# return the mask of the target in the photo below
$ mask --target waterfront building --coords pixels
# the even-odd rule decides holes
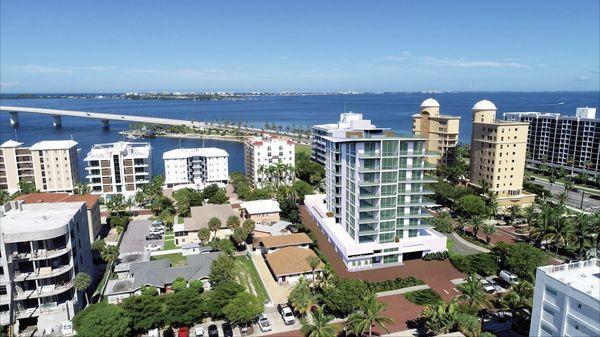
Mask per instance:
[[[83,272],[93,277],[94,273],[91,248],[88,233],[86,206],[83,201],[79,202],[28,204],[18,200],[4,204],[0,210],[0,282],[0,321],[2,325],[14,324],[16,333],[30,336],[37,330],[36,335],[47,335],[58,330],[62,322],[71,320],[77,312],[85,306],[84,293],[75,289],[73,282],[76,274]]]
[[[527,137],[527,164],[534,169],[544,165],[557,168],[564,168],[572,173],[583,173],[593,176],[600,174],[600,118],[596,118],[596,108],[577,108],[575,116],[568,116],[555,113],[529,112],[516,112],[504,113],[504,120],[525,122],[529,123],[529,131]]]
[[[279,163],[280,164],[288,165],[293,167],[295,163],[295,142],[289,138],[280,136],[265,134],[260,135],[247,138],[245,142],[245,154],[246,176],[253,186],[257,188],[265,187],[267,182],[274,180],[273,175],[281,175],[284,184],[292,184],[294,180],[293,172],[279,172],[275,174],[268,173],[269,168],[274,166]]]
[[[428,98],[422,102],[420,106],[421,110],[420,113],[413,115],[413,127],[412,125],[413,134],[427,138],[426,147],[427,151],[437,152],[438,154],[427,157],[428,162],[435,164],[442,164],[451,165],[455,163],[456,157],[456,148],[458,144],[459,136],[459,130],[460,116],[440,115],[440,104],[434,98]]]
[[[594,337],[600,335],[600,259],[594,258],[589,260],[552,266],[539,267],[536,273],[530,329],[529,336],[561,336]]]
[[[9,140],[0,145],[0,189],[13,193],[20,191],[19,182],[27,182],[35,185],[35,189],[45,192],[72,192],[75,185],[79,181],[77,154],[77,142],[70,140],[42,141],[34,144],[30,147],[24,147],[22,142]]]
[[[217,148],[183,148],[168,151],[163,154],[164,165],[165,169],[165,184],[167,188],[182,187],[190,187],[198,190],[203,189],[206,185],[215,183],[223,185],[227,183],[229,177],[228,170],[228,153],[224,150]]]
[[[535,199],[535,195],[523,191],[523,184],[528,127],[528,122],[496,120],[496,107],[491,101],[483,99],[473,106],[473,119],[470,162],[470,183],[475,186],[487,189],[496,195],[499,206],[506,207],[513,205],[522,206],[532,204]]]
[[[26,204],[54,203],[63,202],[73,202],[77,203],[84,202],[86,203],[88,224],[88,230],[90,242],[93,242],[98,236],[102,226],[101,219],[99,201],[99,196],[90,194],[81,195],[77,194],[57,193],[31,193],[29,194],[21,195],[16,197],[15,200],[21,200]]]
[[[84,160],[87,164],[86,168],[88,181],[92,194],[102,195],[106,200],[117,194],[122,194],[127,199],[135,196],[136,192],[140,190],[142,186],[148,183],[152,176],[152,148],[149,143],[143,142],[115,142],[117,143],[98,144],[94,145],[88,153]]]
[[[377,127],[368,120],[363,120],[362,114],[342,113],[339,123],[313,126],[313,154],[317,146],[320,160],[324,160],[326,195],[305,195],[306,208],[342,258],[348,270],[355,270],[402,264],[404,260],[419,259],[426,253],[446,251],[446,237],[432,229],[427,219],[433,215],[425,208],[436,204],[425,196],[435,193],[427,185],[438,181],[426,172],[434,171],[436,166],[427,162],[426,138],[418,136],[398,136],[386,128]]]

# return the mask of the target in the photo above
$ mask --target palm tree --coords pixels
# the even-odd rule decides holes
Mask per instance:
[[[234,230],[240,226],[240,221],[239,217],[238,217],[234,215],[228,217],[226,223],[228,228],[233,231]]]
[[[485,224],[482,229],[482,230],[486,235],[486,243],[489,244],[491,240],[491,235],[496,232],[496,227],[492,224]]]
[[[489,192],[491,187],[490,183],[489,183],[485,180],[481,179],[479,182],[482,193],[482,194],[487,195],[488,195]]]
[[[336,337],[336,326],[330,323],[333,319],[333,316],[327,315],[324,312],[323,307],[316,307],[316,309],[311,312],[312,319],[312,323],[310,323],[306,320],[303,321],[301,330],[302,334],[306,337]]]
[[[532,223],[534,219],[535,215],[535,205],[533,204],[530,205],[525,207],[523,211],[523,214],[527,222],[529,232],[531,229]]]
[[[591,216],[583,213],[580,213],[577,217],[574,228],[574,238],[576,238],[578,251],[578,256],[581,260],[585,258],[585,248],[590,246],[590,244],[594,241],[594,237],[599,234],[593,231],[592,225]]]
[[[357,335],[361,335],[368,331],[368,337],[372,337],[372,329],[373,325],[376,325],[383,329],[388,333],[387,324],[394,324],[392,319],[382,314],[385,309],[385,304],[378,301],[375,292],[370,292],[360,303],[357,309],[348,317],[347,324],[352,332]]]
[[[456,326],[456,319],[459,312],[456,298],[452,298],[450,302],[448,303],[441,301],[432,306],[428,306],[423,312],[422,315],[425,319],[425,324],[429,330],[433,331],[436,334],[446,334]]]
[[[461,230],[463,233],[464,235],[468,224],[468,219],[461,215],[459,215],[456,219],[457,229]]]
[[[556,255],[560,247],[564,247],[568,245],[572,236],[573,236],[574,230],[570,222],[565,218],[565,217],[561,216],[554,220],[552,225],[549,229],[548,238],[553,241],[556,249]]]
[[[247,233],[251,233],[253,232],[255,228],[255,224],[254,220],[250,219],[245,219],[242,225],[244,229]]]
[[[521,210],[520,206],[516,205],[512,205],[508,208],[511,219],[511,224],[514,225],[516,218],[521,214]]]
[[[337,277],[334,270],[332,268],[329,264],[325,264],[323,270],[319,279],[319,288],[324,289],[326,289],[334,285],[336,281]]]
[[[468,276],[465,283],[460,284],[457,288],[461,293],[458,298],[466,304],[473,312],[477,312],[481,309],[486,308],[490,306],[490,302],[486,293],[480,281],[473,275]]]
[[[131,208],[135,205],[135,203],[134,199],[130,197],[129,199],[128,197],[124,203],[124,206],[127,210],[129,214],[131,212]]]
[[[558,194],[558,202],[561,207],[565,205],[567,200],[568,194],[565,192]]]
[[[314,294],[316,280],[315,273],[316,268],[321,264],[321,260],[316,256],[312,255],[306,258],[306,259],[311,269],[312,275],[312,290]]]
[[[472,232],[474,237],[477,238],[477,237],[479,230],[481,230],[484,224],[483,218],[478,216],[474,217],[470,220],[470,223],[472,227]]]
[[[91,278],[87,273],[81,272],[75,276],[74,281],[74,287],[79,291],[83,291],[85,295],[86,301],[86,306],[89,305],[89,300],[88,295],[86,291],[89,286],[90,286],[91,282]]]
[[[91,190],[87,182],[79,182],[74,186],[74,190],[75,194],[77,194],[81,195],[90,193]]]
[[[574,184],[572,179],[570,178],[569,178],[565,180],[564,187],[564,191],[565,193],[572,189]]]
[[[316,303],[315,296],[311,293],[310,285],[307,279],[303,277],[301,277],[296,285],[293,287],[288,296],[288,300],[292,307],[299,313],[303,316],[311,310],[312,306]]]
[[[497,195],[496,193],[492,193],[489,195],[488,204],[488,208],[490,212],[490,215],[495,219],[498,214],[499,206],[497,199]]]
[[[215,233],[215,237],[216,236],[216,232],[221,228],[221,221],[220,219],[216,217],[211,217],[208,222],[208,226],[209,230]]]
[[[198,237],[201,241],[203,245],[207,242],[209,241],[211,232],[210,229],[206,228],[201,228],[198,233]]]

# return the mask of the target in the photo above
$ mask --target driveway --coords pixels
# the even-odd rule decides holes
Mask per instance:
[[[313,233],[318,243],[320,249],[326,257],[338,276],[351,279],[359,279],[369,281],[380,281],[393,279],[399,277],[413,276],[422,280],[434,290],[437,291],[444,300],[448,300],[459,293],[455,286],[450,280],[464,278],[465,275],[454,268],[449,260],[441,261],[435,261],[413,260],[405,261],[404,265],[359,271],[349,272],[346,268],[340,255],[336,252],[307,210],[305,206],[300,207],[303,224]]]
[[[263,281],[264,285],[268,292],[272,302],[275,306],[278,304],[287,303],[289,293],[293,285],[281,284],[276,282],[269,269],[262,255],[258,253],[254,252],[251,253],[251,257],[262,281]]]
[[[151,221],[147,220],[133,220],[128,225],[123,237],[119,250],[120,253],[136,252],[143,251],[145,246],[147,243],[145,238],[149,231]],[[163,245],[163,240],[154,240],[153,243],[157,243]]]

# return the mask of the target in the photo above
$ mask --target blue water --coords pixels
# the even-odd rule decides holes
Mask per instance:
[[[346,95],[284,96],[254,97],[243,100],[227,101],[171,101],[100,99],[0,99],[0,105],[51,108],[125,114],[208,121],[243,121],[250,125],[261,126],[266,122],[292,127],[337,122],[340,112],[347,110],[361,112],[378,126],[387,127],[401,134],[409,134],[411,130],[411,115],[418,112],[420,102],[429,97],[433,97],[441,103],[441,113],[461,116],[460,142],[469,142],[471,133],[471,107],[476,101],[485,98],[494,102],[499,110],[499,119],[502,112],[523,111],[533,111],[550,112],[574,115],[577,107],[600,107],[600,92],[564,92],[522,93],[506,92],[472,93],[459,93],[428,94],[412,93]],[[21,113],[19,117],[21,126],[16,130],[18,139],[28,145],[41,140],[50,139],[73,139],[79,143],[81,161],[94,143],[114,142],[122,139],[118,131],[127,129],[127,123],[111,121],[110,130],[102,130],[99,121],[77,118],[62,117],[62,128],[53,129],[51,117]],[[243,170],[244,164],[242,143],[213,140],[204,140],[204,146],[216,146],[224,149],[230,154],[229,163],[230,172]],[[155,173],[163,173],[164,169],[162,158],[162,152],[178,147],[180,140],[158,138],[149,140],[154,149],[153,162]],[[15,138],[15,131],[9,124],[8,114],[2,113],[0,117],[0,141]],[[181,139],[181,147],[202,147],[202,141]],[[82,161],[80,166],[82,177],[84,165]]]

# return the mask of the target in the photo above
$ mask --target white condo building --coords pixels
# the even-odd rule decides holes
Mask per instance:
[[[225,150],[217,148],[182,148],[168,151],[163,154],[164,165],[165,169],[165,183],[166,187],[171,188],[178,186],[182,186],[191,187],[199,190],[203,188],[207,185],[215,183],[220,184],[226,184],[228,180],[228,154]]]
[[[19,181],[33,183],[37,189],[43,192],[72,192],[75,185],[79,180],[76,142],[71,140],[57,140],[37,142],[30,147],[24,147],[22,142],[9,140],[0,145],[0,189],[13,193],[20,190]]]
[[[572,336],[582,337],[587,336],[591,337],[600,336],[600,259],[594,258],[590,260],[553,266],[537,268],[530,329],[529,336]]]
[[[88,231],[87,214],[85,202],[69,202],[26,204],[18,200],[7,203],[0,208],[0,291],[0,325],[14,325],[14,331],[19,335],[29,335],[40,336],[58,332],[63,321],[71,320],[75,314],[85,306],[85,295],[74,288],[73,280],[76,274],[84,272],[93,277],[94,271]]]
[[[427,185],[438,181],[426,173],[436,168],[427,162],[426,157],[436,154],[426,151],[425,138],[413,136],[397,136],[388,129],[377,127],[357,113],[342,113],[338,123],[313,126],[312,136],[313,150],[317,161],[324,163],[326,174],[326,195],[309,195],[305,197],[305,206],[339,254],[349,271],[400,264],[405,260],[421,258],[426,253],[446,251],[446,237],[432,229],[427,219],[433,215],[424,207],[436,204],[425,196],[434,193]]]
[[[123,194],[125,198],[133,197],[140,188],[149,182],[152,176],[152,148],[149,143],[143,142],[116,142],[118,143],[97,144],[93,146],[84,160],[87,164],[86,168],[89,185],[93,194],[102,195],[106,200],[117,194]]]
[[[245,153],[246,175],[249,180],[255,187],[260,188],[264,187],[264,182],[269,180],[269,174],[264,171],[269,167],[278,163],[295,166],[295,143],[290,138],[266,134],[260,136],[250,137],[245,141]],[[290,184],[293,183],[293,175],[291,174],[286,178],[286,183]]]

